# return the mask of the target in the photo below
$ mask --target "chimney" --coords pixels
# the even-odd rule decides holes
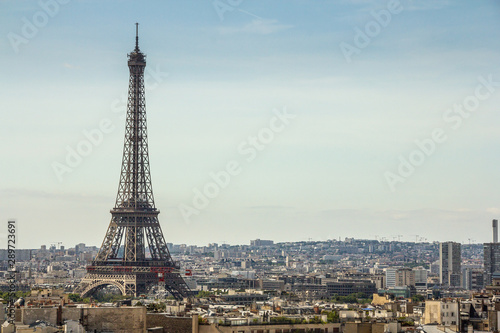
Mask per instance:
[[[498,243],[498,221],[499,220],[493,219],[492,223],[493,231],[493,243]]]

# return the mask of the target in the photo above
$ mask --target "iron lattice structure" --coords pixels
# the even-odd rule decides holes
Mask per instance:
[[[119,288],[122,294],[136,296],[146,293],[150,286],[164,281],[165,288],[177,299],[189,296],[189,289],[179,272],[179,264],[173,261],[167,247],[158,218],[159,211],[155,206],[150,171],[147,135],[144,76],[146,56],[139,50],[137,28],[136,24],[136,43],[134,51],[128,54],[128,65],[130,73],[125,136],[120,181],[115,206],[111,211],[112,217],[101,247],[91,265],[87,267],[87,273],[75,291],[86,297],[106,285],[113,285]],[[149,256],[146,255],[146,245],[149,250]]]

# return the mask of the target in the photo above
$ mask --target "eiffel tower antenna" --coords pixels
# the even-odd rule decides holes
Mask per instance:
[[[138,33],[138,29],[139,23],[135,23],[136,27],[136,44],[135,49],[134,51],[138,53],[139,51],[140,53],[138,41],[139,40]]]
[[[155,206],[151,180],[148,147],[145,101],[144,72],[146,64],[146,57],[138,48],[138,23],[136,23],[136,43],[134,51],[128,54],[128,65],[130,73],[124,145],[121,172],[115,206],[111,211],[111,220],[99,251],[91,265],[87,267],[87,273],[75,291],[85,297],[108,285],[114,285],[125,295],[139,296],[146,293],[149,288],[161,282],[177,300],[189,296],[189,289],[179,272],[180,264],[173,261],[166,244],[158,218],[159,211]]]

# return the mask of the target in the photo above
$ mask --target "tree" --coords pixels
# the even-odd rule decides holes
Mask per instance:
[[[412,319],[405,317],[399,317],[398,320],[401,324],[403,326],[414,326],[414,321]]]
[[[372,299],[370,298],[366,298],[365,294],[361,292],[357,292],[359,293],[354,293],[350,294],[347,296],[343,296],[333,295],[331,299],[331,300],[335,302],[348,303],[358,303],[360,304],[371,303]]]
[[[151,303],[146,306],[148,312],[164,312],[166,308],[166,307],[165,303],[159,302],[161,303]]]
[[[204,298],[209,297],[213,295],[214,295],[214,293],[209,291],[200,290],[198,294],[195,296],[198,298]]]
[[[334,310],[335,311],[322,311],[322,314],[326,314],[327,316],[327,322],[330,323],[336,323],[340,322],[340,320],[338,312]]]
[[[68,296],[69,300],[71,300],[71,301],[76,303],[77,302],[82,302],[83,300],[80,296],[79,294],[75,293],[70,293]]]
[[[412,299],[412,302],[416,303],[425,301],[425,297],[421,295],[417,294],[413,296],[412,295],[411,301]]]

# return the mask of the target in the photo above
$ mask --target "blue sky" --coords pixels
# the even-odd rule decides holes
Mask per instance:
[[[428,240],[489,242],[491,219],[500,217],[499,172],[500,134],[498,130],[500,97],[499,45],[500,5],[494,1],[224,1],[79,1],[75,0],[15,1],[0,1],[0,87],[3,93],[0,102],[0,174],[0,220],[18,219],[20,247],[34,247],[61,241],[68,247],[80,242],[99,246],[104,236],[117,191],[124,135],[123,102],[128,86],[127,54],[134,48],[135,21],[140,23],[140,48],[147,56],[147,106],[150,156],[154,193],[166,242],[204,245],[210,242],[245,243],[256,238],[279,241],[354,237],[358,238],[393,237],[403,234],[402,240],[414,240],[417,234]],[[235,160],[240,170],[201,207],[195,207],[196,193],[213,183],[210,173],[219,173]],[[91,133],[104,121],[109,129],[72,168],[66,164],[67,152],[90,143],[84,132]],[[271,121],[286,110],[291,119],[262,144],[252,160],[240,150],[251,147],[251,137],[269,134]],[[442,138],[425,154],[415,142],[428,142],[437,128]],[[416,164],[411,172],[400,174],[401,159],[409,161],[411,156]],[[453,111],[455,105],[472,109],[464,117]],[[58,174],[53,165],[65,165],[72,171]],[[346,58],[342,45],[358,49]],[[390,18],[381,24],[374,17],[390,13]]]

